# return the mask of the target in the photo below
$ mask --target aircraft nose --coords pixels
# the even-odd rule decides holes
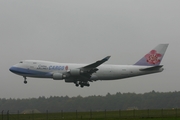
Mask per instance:
[[[15,67],[11,66],[13,67],[11,67],[8,69],[12,72],[15,72]]]

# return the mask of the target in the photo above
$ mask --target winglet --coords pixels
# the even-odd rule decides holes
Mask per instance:
[[[102,61],[108,61],[111,56],[108,56],[104,58],[103,57]]]
[[[168,44],[160,44],[158,45],[148,53],[142,58],[137,62],[133,65],[151,66],[158,66],[161,62],[164,55],[168,46]]]

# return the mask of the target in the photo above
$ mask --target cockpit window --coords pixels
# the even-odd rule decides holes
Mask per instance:
[[[18,62],[21,63],[23,63],[23,61]]]

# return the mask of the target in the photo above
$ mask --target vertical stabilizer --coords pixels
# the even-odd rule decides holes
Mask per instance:
[[[135,65],[150,66],[156,66],[160,64],[162,60],[166,50],[168,46],[168,44],[160,44],[157,46],[144,56],[144,57],[134,64]]]

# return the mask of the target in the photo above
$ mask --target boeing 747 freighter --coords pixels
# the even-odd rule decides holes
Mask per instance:
[[[53,62],[38,60],[23,60],[21,61],[17,64],[12,66],[9,70],[14,73],[16,74],[24,77],[24,82],[26,85],[27,81],[26,78],[28,77],[43,78],[49,78],[55,80],[65,80],[65,82],[69,83],[73,83],[77,86],[81,86],[82,87],[86,86],[90,86],[89,82],[91,82],[99,80],[115,80],[132,77],[144,75],[149,74],[158,73],[163,71],[163,65],[160,65],[161,62],[166,50],[168,46],[168,44],[160,44],[157,46],[140,59],[139,61],[132,65],[112,65],[102,64],[105,62],[109,60],[110,56],[108,56],[102,59],[91,64],[83,64],[65,63],[61,63]]]

